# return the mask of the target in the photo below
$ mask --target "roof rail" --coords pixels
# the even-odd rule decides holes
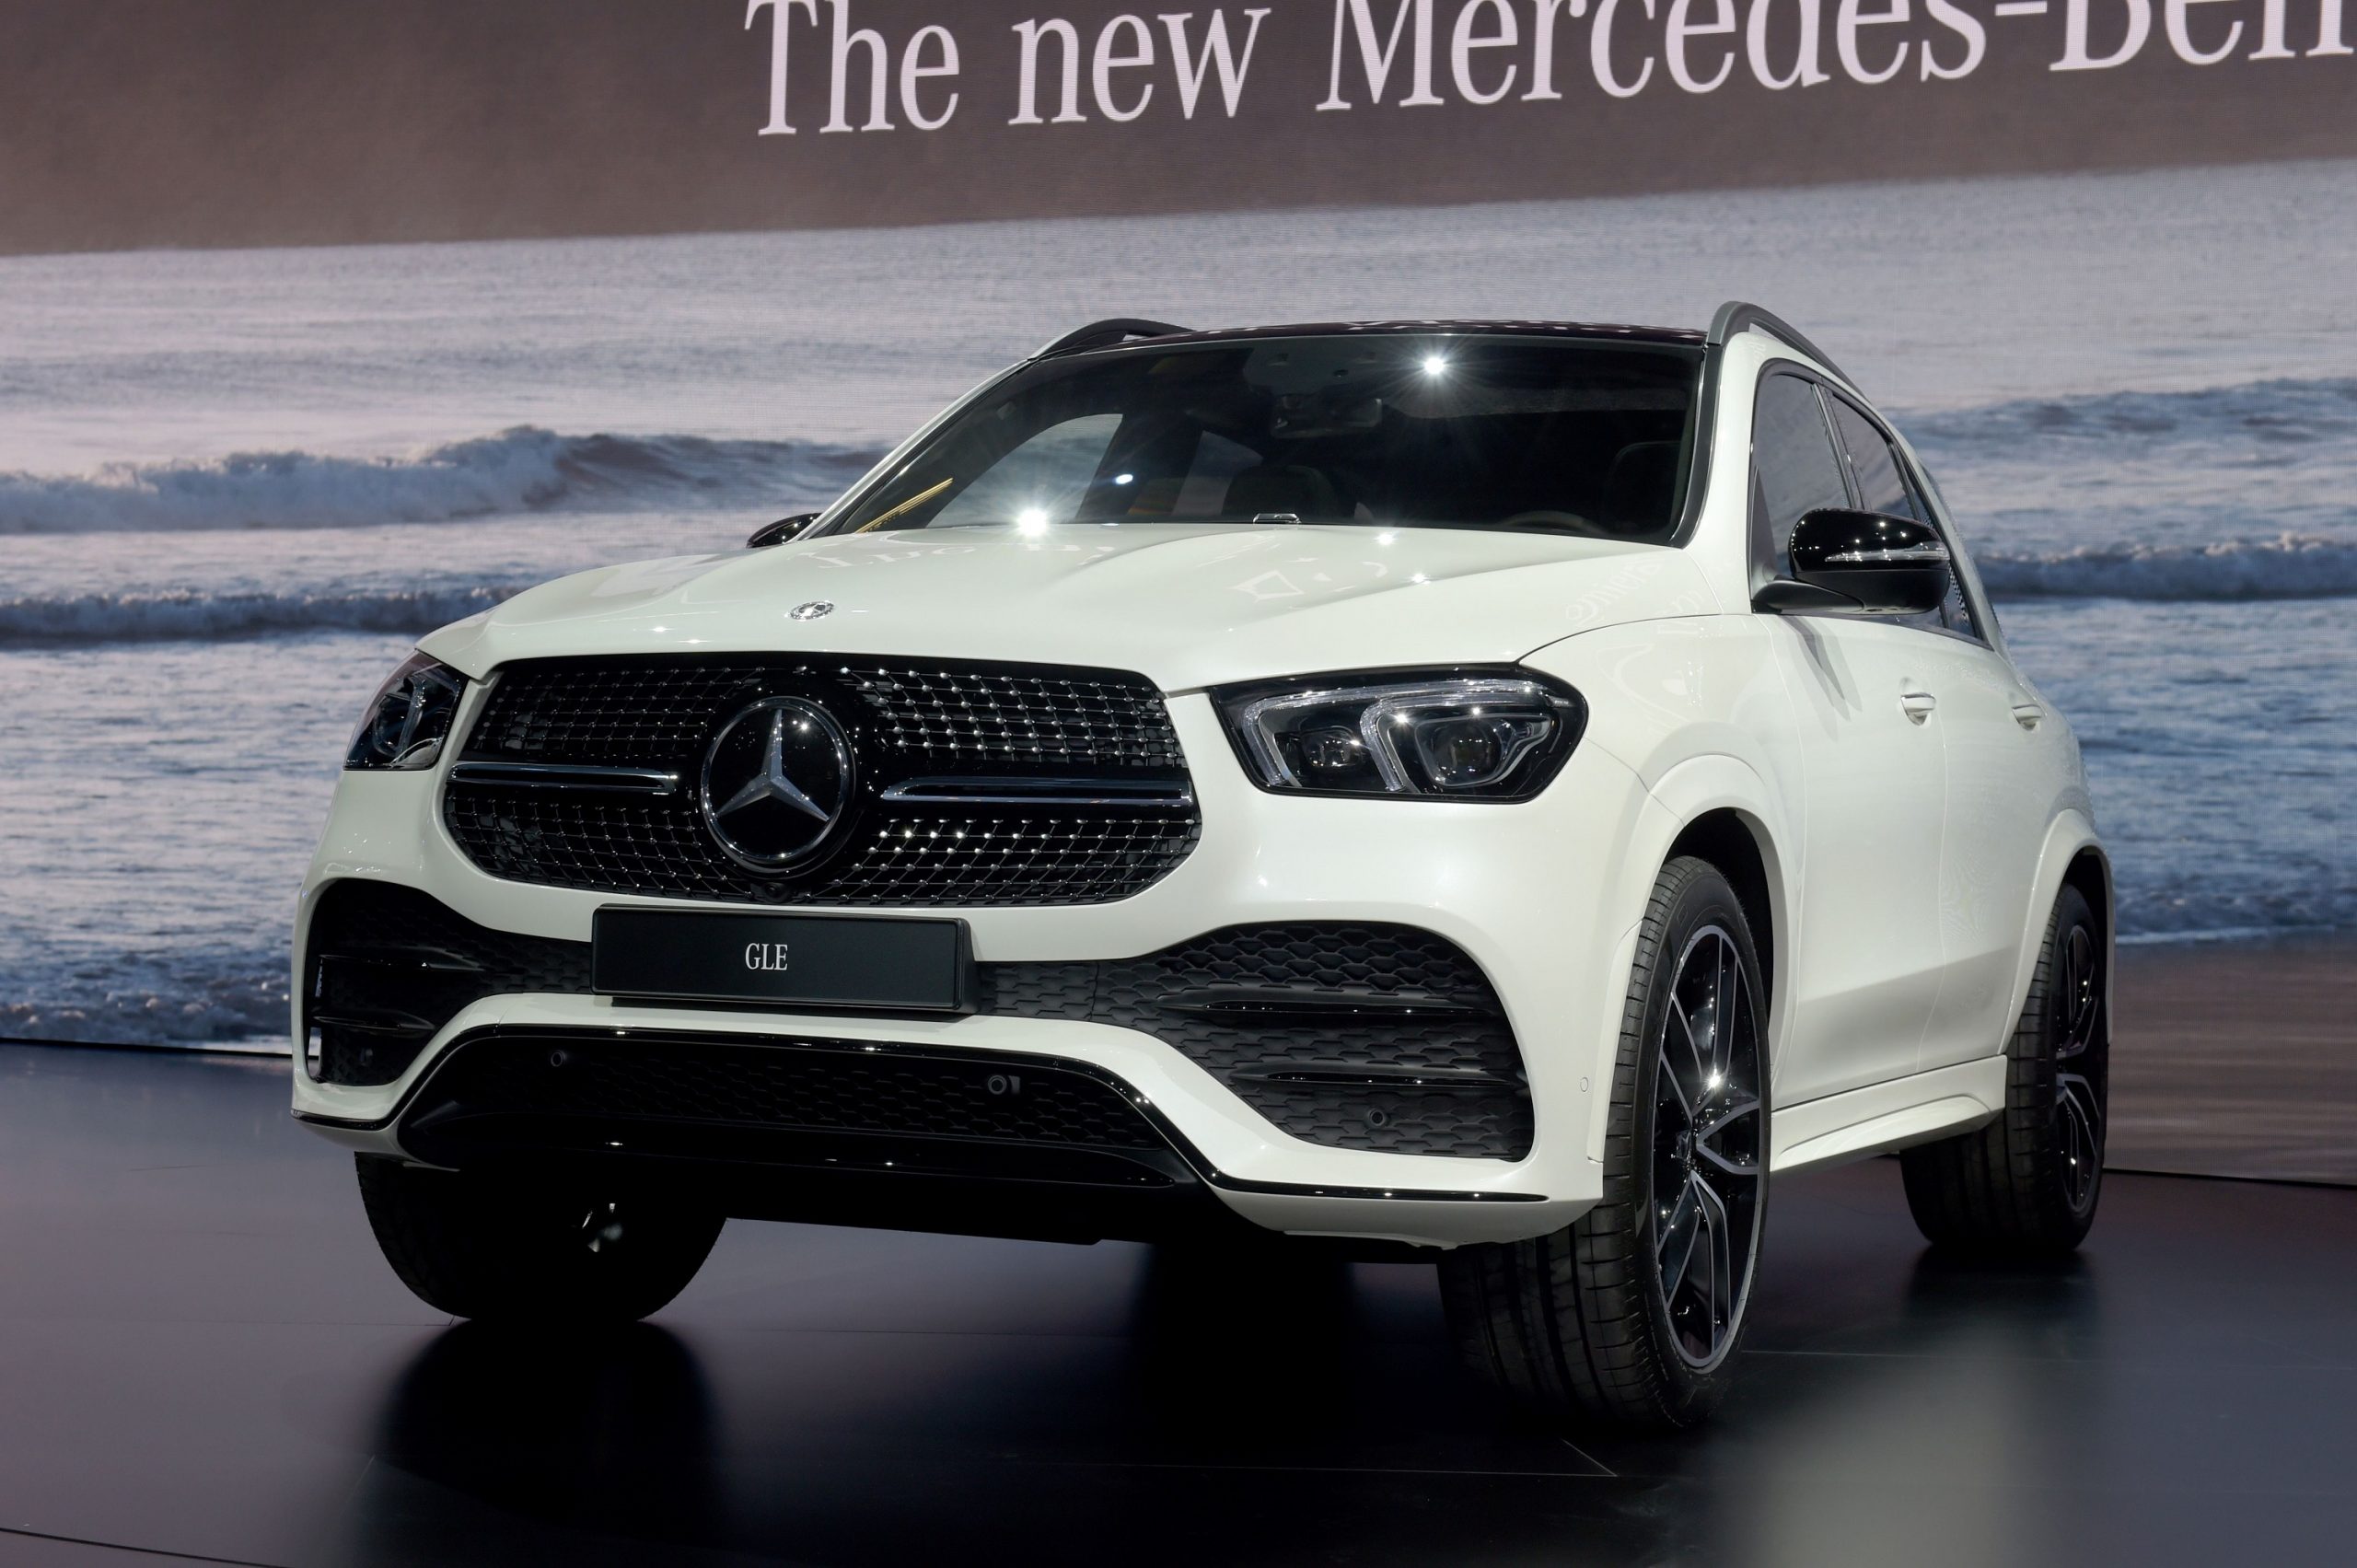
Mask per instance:
[[[1152,319],[1130,318],[1114,318],[1096,321],[1068,332],[1041,347],[1033,356],[1037,358],[1093,348],[1113,346],[1131,339],[1159,337],[1188,332],[1191,329]]]
[[[1719,347],[1747,330],[1757,329],[1811,356],[1827,368],[1854,383],[1831,357],[1792,326],[1761,307],[1740,300],[1728,300],[1716,311],[1705,342],[1712,347]]]

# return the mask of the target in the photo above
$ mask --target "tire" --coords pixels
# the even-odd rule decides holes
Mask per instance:
[[[1463,1247],[1445,1255],[1439,1270],[1449,1326],[1469,1367],[1544,1414],[1579,1425],[1630,1431],[1670,1431],[1699,1423],[1724,1396],[1741,1342],[1765,1215],[1769,1115],[1764,995],[1755,945],[1737,894],[1717,869],[1698,858],[1674,858],[1659,876],[1640,930],[1610,1089],[1601,1202],[1571,1226],[1528,1241]],[[1689,1104],[1704,1112],[1701,1138],[1688,1136]]]
[[[406,1286],[426,1304],[458,1317],[487,1321],[530,1321],[542,1326],[626,1323],[649,1316],[672,1300],[695,1276],[726,1222],[720,1215],[644,1200],[619,1201],[416,1167],[385,1156],[356,1157],[359,1188],[372,1229],[389,1265]]]
[[[2082,893],[2066,886],[2058,897],[2020,1019],[2008,1046],[2006,1107],[1999,1118],[1973,1132],[1901,1153],[1906,1196],[1918,1229],[1934,1245],[1960,1251],[2022,1258],[2054,1257],[2075,1249],[2091,1228],[2100,1193],[2107,1091],[2107,947],[2100,926]]]

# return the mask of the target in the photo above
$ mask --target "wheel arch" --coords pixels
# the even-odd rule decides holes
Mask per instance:
[[[1614,1025],[1601,1040],[1599,1070],[1608,1074],[1620,1038],[1618,1023],[1631,981],[1637,934],[1660,871],[1672,858],[1690,852],[1713,863],[1734,883],[1755,929],[1769,1000],[1768,1052],[1771,1081],[1789,1011],[1791,934],[1799,916],[1797,861],[1788,851],[1780,800],[1762,774],[1745,760],[1722,752],[1693,755],[1667,768],[1649,789],[1655,809],[1641,819],[1641,833],[1623,862],[1626,882],[1618,906],[1628,912],[1610,971],[1618,980],[1608,1013]],[[1598,1094],[1591,1100],[1588,1155],[1601,1158],[1609,1096]],[[1766,919],[1754,915],[1754,899]]]
[[[1687,854],[1704,860],[1719,869],[1734,888],[1751,929],[1771,1011],[1780,990],[1780,900],[1769,869],[1771,849],[1762,847],[1765,830],[1757,819],[1731,806],[1708,809],[1687,822],[1664,855],[1664,862]]]
[[[2028,906],[2024,912],[2023,935],[2007,1017],[2018,1020],[2043,947],[2048,921],[2063,887],[2074,888],[2086,900],[2097,921],[2103,939],[2105,996],[2101,1021],[2107,1039],[2111,1026],[2117,935],[2117,900],[2110,861],[2090,819],[2077,810],[2064,810],[2049,823]]]

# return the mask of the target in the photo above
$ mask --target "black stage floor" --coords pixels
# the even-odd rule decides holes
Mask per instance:
[[[1725,1562],[2018,1564],[2343,1562],[2357,1551],[2357,1191],[2116,1177],[2090,1248],[2070,1267],[2009,1273],[1942,1263],[1918,1243],[1887,1161],[1782,1183],[1744,1380],[1713,1431],[1681,1442],[1569,1444],[1522,1422],[1454,1373],[1427,1270],[1306,1268],[1273,1283],[1116,1244],[1086,1249],[736,1224],[691,1289],[656,1322],[596,1343],[450,1325],[400,1288],[367,1239],[346,1160],[287,1122],[278,1063],[0,1046],[0,1562],[73,1565],[196,1560],[261,1563],[1452,1563]]]

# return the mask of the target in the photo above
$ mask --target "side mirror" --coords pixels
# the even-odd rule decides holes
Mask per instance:
[[[756,528],[747,539],[748,548],[763,548],[785,542],[797,537],[814,522],[820,514],[813,512],[781,518]]]
[[[1779,592],[1780,584],[1769,584],[1754,603],[1775,610],[1812,608],[1794,589],[1813,590],[1809,597],[1836,595],[1851,608],[1876,614],[1918,614],[1936,610],[1948,595],[1952,578],[1951,557],[1934,527],[1918,519],[1842,508],[1826,508],[1808,513],[1794,526],[1789,546],[1794,582]]]

